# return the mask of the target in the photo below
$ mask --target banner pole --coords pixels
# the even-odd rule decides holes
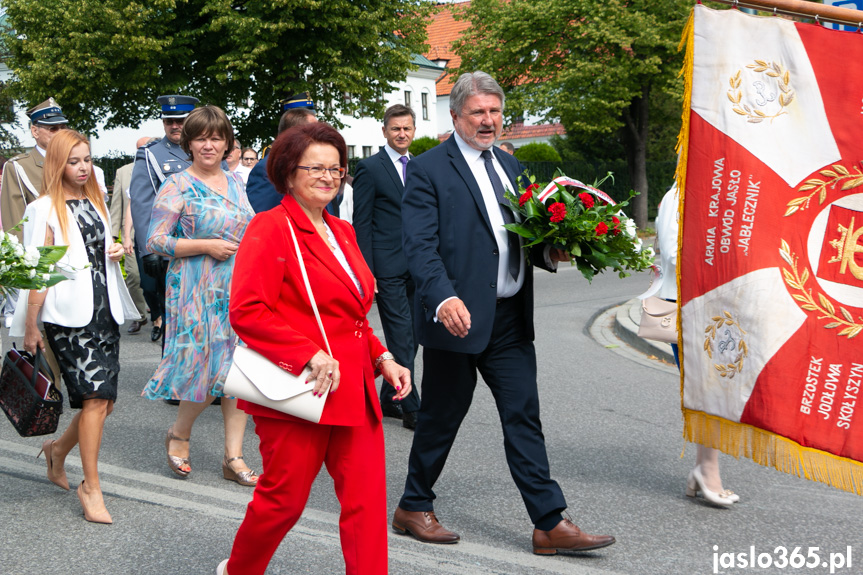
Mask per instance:
[[[863,11],[821,4],[803,0],[714,0],[721,3],[744,8],[752,8],[764,11],[772,11],[777,14],[814,18],[818,21],[823,21],[857,27],[863,29]]]

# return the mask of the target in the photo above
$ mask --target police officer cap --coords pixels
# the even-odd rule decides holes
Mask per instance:
[[[64,125],[69,122],[63,115],[60,107],[52,97],[28,110],[26,113],[32,124],[48,126],[57,125]]]
[[[314,102],[311,100],[309,92],[303,92],[280,101],[283,112],[295,108],[306,108],[311,110],[315,110]]]
[[[172,118],[186,118],[199,102],[197,98],[189,96],[177,95],[165,95],[157,97],[157,100],[161,107],[161,119]]]

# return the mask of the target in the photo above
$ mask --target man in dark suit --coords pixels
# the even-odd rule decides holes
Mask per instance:
[[[353,222],[359,247],[376,280],[376,300],[387,345],[398,364],[407,367],[413,378],[414,361],[417,350],[414,336],[411,309],[413,304],[414,286],[402,249],[401,228],[401,205],[407,164],[410,158],[408,151],[415,134],[415,114],[411,108],[397,103],[385,110],[383,132],[387,143],[380,152],[358,163],[353,183]],[[416,385],[408,397],[396,404],[392,400],[392,390],[384,384],[379,392],[383,415],[402,419],[404,428],[415,429],[420,400]]]
[[[253,209],[258,213],[274,208],[280,204],[283,195],[278,193],[267,175],[267,156],[265,156],[255,164],[250,173],[246,185],[246,194]],[[277,135],[294,126],[317,121],[313,105],[309,99],[299,102],[296,97],[282,102],[284,112],[278,126]],[[300,107],[299,103],[305,104]]]
[[[539,413],[536,359],[534,346],[532,266],[523,257],[518,237],[502,228],[513,213],[501,205],[505,188],[516,190],[515,182],[523,168],[516,159],[492,146],[501,133],[504,95],[496,81],[483,71],[460,75],[451,92],[450,109],[455,131],[443,145],[434,148],[408,163],[406,190],[402,205],[404,252],[416,286],[414,317],[423,354],[422,405],[410,455],[405,490],[393,517],[393,529],[429,543],[455,543],[461,538],[438,523],[433,511],[434,485],[440,475],[459,428],[469,408],[479,372],[495,397],[503,429],[507,462],[534,526],[533,553],[551,555],[561,551],[583,551],[612,545],[614,537],[586,534],[562,515],[567,505],[559,485],[551,478]],[[531,252],[531,261],[551,271],[568,255],[547,245]]]

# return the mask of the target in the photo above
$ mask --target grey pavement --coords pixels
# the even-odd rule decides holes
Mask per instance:
[[[590,284],[572,267],[554,275],[537,271],[536,338],[543,425],[553,474],[567,496],[574,521],[588,532],[613,534],[618,543],[604,550],[572,556],[539,557],[531,554],[530,538],[532,527],[506,467],[501,430],[491,394],[481,383],[436,490],[436,512],[445,526],[463,535],[458,545],[433,546],[390,532],[390,572],[397,575],[442,574],[574,574],[829,573],[829,568],[718,568],[714,572],[714,553],[769,553],[775,558],[799,545],[804,556],[814,546],[823,559],[852,545],[852,566],[835,573],[863,573],[861,498],[726,455],[721,458],[723,482],[742,496],[732,509],[718,509],[684,496],[684,485],[696,449],[682,440],[679,378],[666,349],[633,341],[626,320],[638,315],[629,302],[650,283],[647,274],[624,279],[602,274]],[[218,407],[208,408],[195,425],[191,444],[193,474],[186,480],[177,479],[166,466],[163,438],[177,408],[140,398],[140,392],[159,361],[159,347],[144,334],[129,337],[122,332],[120,397],[106,426],[99,465],[107,505],[116,523],[108,526],[85,523],[75,493],[62,491],[46,480],[44,459],[34,459],[43,438],[20,438],[6,421],[0,420],[0,517],[4,517],[0,550],[0,573],[19,575],[88,574],[211,574],[228,552],[252,491],[221,478],[222,426]],[[338,505],[329,476],[323,470],[315,485],[303,517],[278,550],[268,572],[275,574],[336,574],[345,572],[338,540]],[[395,508],[403,486],[412,435],[394,419],[385,419],[389,512]],[[244,446],[250,466],[260,469],[257,441],[250,421]],[[71,484],[83,479],[76,450],[66,461]],[[60,425],[67,425],[71,411],[67,408]],[[371,325],[380,325],[374,308]]]

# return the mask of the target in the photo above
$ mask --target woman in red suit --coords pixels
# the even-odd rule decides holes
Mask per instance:
[[[264,468],[233,545],[230,558],[219,565],[217,574],[263,574],[275,550],[303,512],[312,484],[324,462],[333,479],[341,506],[340,533],[347,574],[374,575],[388,573],[384,445],[380,408],[373,380],[377,370],[395,387],[394,401],[409,395],[411,387],[409,370],[396,364],[387,350],[373,334],[366,317],[373,300],[374,281],[358,247],[352,226],[326,213],[325,207],[336,196],[348,162],[345,140],[329,125],[317,123],[298,126],[281,134],[274,143],[268,159],[268,175],[283,198],[280,206],[257,215],[248,227],[237,254],[231,291],[230,322],[243,343],[297,376],[308,364],[316,394],[329,393],[320,422],[315,424],[241,400],[239,406],[254,417]],[[287,222],[293,223],[333,356],[328,355],[304,285]]]

